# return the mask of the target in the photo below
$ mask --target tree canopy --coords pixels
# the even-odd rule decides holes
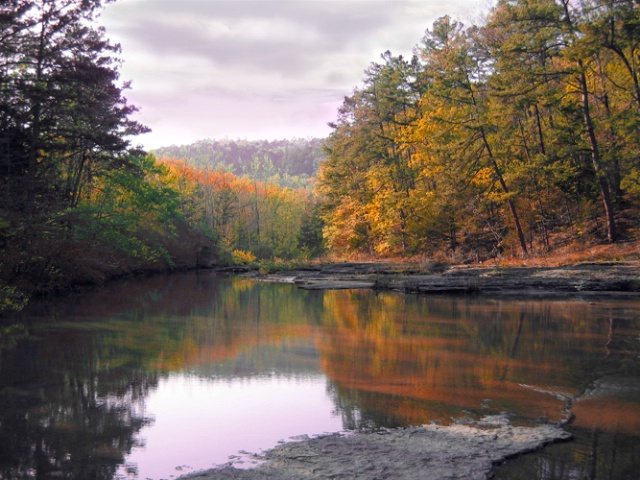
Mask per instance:
[[[262,140],[257,141],[224,139],[220,140],[202,140],[189,145],[171,146],[156,149],[152,152],[161,160],[165,158],[173,159],[178,158],[187,161],[191,167],[213,171],[222,170],[230,172],[238,176],[246,175],[258,181],[269,180],[287,187],[298,187],[309,186],[309,180],[316,176],[320,163],[324,160],[323,139],[304,139]]]
[[[319,190],[324,196],[325,238],[330,249],[390,255],[446,253],[451,260],[477,261],[509,253],[520,257],[554,248],[554,238],[593,238],[613,242],[623,237],[640,205],[638,182],[640,142],[640,112],[638,72],[640,10],[632,0],[591,0],[577,4],[568,0],[499,0],[481,24],[467,26],[447,16],[438,19],[415,48],[411,60],[386,52],[366,70],[364,84],[345,99],[326,145],[328,158],[319,171]]]
[[[96,21],[105,0],[8,0],[0,4],[0,275],[0,310],[5,306],[20,306],[19,292],[60,288],[71,282],[97,280],[139,268],[153,268],[159,262],[169,265],[179,264],[169,245],[179,235],[185,235],[190,228],[179,219],[175,197],[166,177],[167,170],[140,149],[131,146],[131,138],[149,129],[133,119],[136,107],[129,104],[124,94],[130,84],[120,79],[120,47],[111,43]]]

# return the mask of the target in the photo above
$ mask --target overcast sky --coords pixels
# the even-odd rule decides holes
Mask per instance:
[[[132,80],[132,89],[125,93],[128,101],[142,109],[134,118],[151,128],[153,132],[134,139],[133,143],[151,149],[163,146],[187,144],[203,139],[271,139],[324,137],[331,132],[326,123],[334,120],[343,98],[362,82],[364,69],[388,49],[394,54],[409,55],[436,18],[447,14],[467,22],[487,9],[487,0],[119,0],[105,8],[100,21],[107,29],[108,38],[122,45],[122,80]]]

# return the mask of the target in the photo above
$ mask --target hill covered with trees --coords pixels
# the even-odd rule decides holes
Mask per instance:
[[[190,167],[212,171],[227,171],[239,176],[246,175],[253,179],[261,181],[269,180],[284,186],[295,187],[309,185],[308,180],[316,176],[320,163],[324,160],[323,139],[313,138],[314,139],[268,140],[251,141],[245,140],[202,140],[189,145],[164,147],[152,151],[160,160],[165,158],[184,159]]]
[[[174,176],[180,179],[179,193],[185,219],[215,240],[221,254],[229,261],[242,264],[253,263],[258,260],[289,260],[303,258],[307,260],[323,252],[322,223],[319,214],[320,204],[315,194],[315,179],[319,166],[325,158],[322,139],[262,140],[256,141],[223,139],[219,140],[208,139],[188,145],[165,147],[153,151],[161,163],[169,168]]]
[[[278,184],[273,178],[263,181],[245,175],[239,176],[229,171],[192,167],[189,161],[181,159],[162,159],[161,164],[170,170],[172,178],[178,179],[177,187],[181,216],[187,223],[214,240],[224,261],[243,264],[253,263],[257,260],[289,260],[303,258],[307,260],[323,251],[322,224],[319,218],[319,206],[311,186],[306,184],[302,187],[291,187]]]

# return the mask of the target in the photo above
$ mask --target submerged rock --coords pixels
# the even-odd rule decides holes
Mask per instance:
[[[503,422],[485,421],[482,426],[458,425],[447,426],[429,425],[372,433],[334,434],[281,445],[258,457],[263,463],[252,469],[239,469],[229,465],[216,469],[193,474],[183,478],[206,480],[259,480],[351,479],[374,480],[452,479],[483,480],[491,477],[493,466],[513,456],[536,450],[548,443],[570,439],[569,433],[554,425],[543,425],[535,427],[515,427]]]

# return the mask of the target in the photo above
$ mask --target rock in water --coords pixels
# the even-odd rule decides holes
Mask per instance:
[[[481,422],[481,426],[459,425],[446,426],[430,425],[371,433],[337,434],[318,437],[306,441],[287,443],[268,451],[261,458],[264,462],[254,469],[241,470],[229,465],[221,468],[193,474],[185,478],[205,480],[305,480],[310,479],[413,480],[429,478],[444,480],[453,479],[482,480],[490,478],[493,466],[512,456],[538,449],[548,443],[570,439],[569,433],[554,425],[543,425],[535,427],[516,427],[502,423]]]

